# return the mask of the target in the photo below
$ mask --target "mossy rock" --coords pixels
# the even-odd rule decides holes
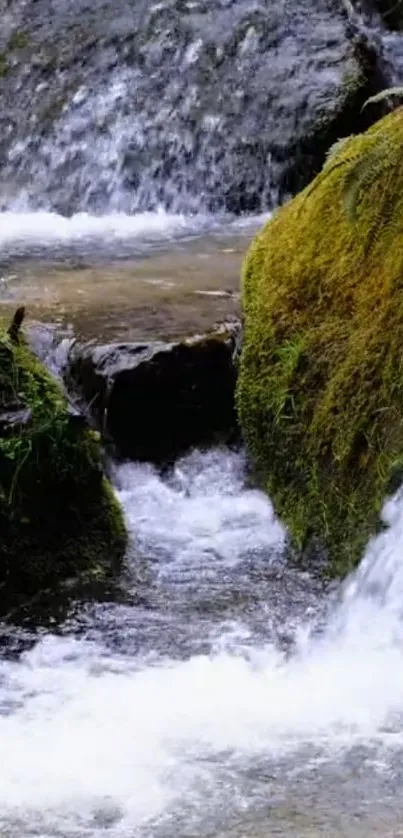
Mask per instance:
[[[80,418],[71,414],[59,385],[33,355],[21,337],[14,342],[0,326],[0,598],[3,604],[35,594],[46,586],[58,585],[62,580],[90,573],[104,578],[116,571],[124,554],[126,542],[126,532],[121,510],[110,485],[103,473],[99,440]]]
[[[238,412],[245,437],[278,513],[284,518],[299,549],[313,542],[325,546],[331,572],[343,575],[358,561],[369,536],[375,531],[384,499],[403,469],[403,111],[399,108],[364,133],[340,143],[312,184],[275,214],[253,243],[247,255],[243,273],[244,339],[237,396]]]

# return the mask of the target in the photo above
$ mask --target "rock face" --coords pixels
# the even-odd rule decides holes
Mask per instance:
[[[112,441],[118,455],[134,459],[161,462],[171,459],[191,446],[235,438],[237,425],[234,404],[236,369],[234,357],[238,328],[227,328],[207,336],[200,337],[174,344],[132,344],[98,347],[90,344],[73,346],[66,375],[68,385],[75,389],[88,406],[93,420],[106,438]]]
[[[345,133],[360,130],[376,118],[375,110],[360,112],[364,100],[379,88],[379,76],[372,48],[350,27],[342,0],[216,0],[93,0],[36,0],[28,3],[17,0],[0,0],[0,208],[7,208],[28,197],[30,207],[51,208],[68,215],[81,210],[95,212],[155,210],[160,207],[189,213],[201,210],[255,213],[276,203],[279,196],[304,184],[320,169],[327,146]]]
[[[399,0],[372,0],[372,5],[381,15],[384,22],[387,27],[393,30],[403,30],[403,3]]]
[[[289,526],[296,543],[303,548],[313,540],[327,548],[331,571],[342,575],[359,559],[362,548],[375,529],[386,493],[402,478],[403,450],[403,386],[402,363],[403,328],[402,263],[403,218],[403,108],[375,124],[368,132],[338,145],[317,179],[276,214],[251,245],[244,267],[243,282],[244,336],[237,399],[242,430],[277,510]]]
[[[105,577],[117,569],[124,553],[126,542],[126,533],[120,508],[102,471],[99,440],[83,421],[69,410],[59,386],[32,354],[21,337],[14,340],[0,328],[0,585],[2,606],[32,595],[45,587],[56,585],[65,579],[87,573]]]

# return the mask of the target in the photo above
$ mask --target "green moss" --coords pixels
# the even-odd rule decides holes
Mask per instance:
[[[65,399],[57,383],[33,355],[21,339],[19,345],[12,344],[5,332],[0,329],[0,587],[19,595],[31,595],[47,585],[57,584],[60,580],[89,571],[107,575],[117,569],[126,545],[126,533],[121,511],[111,487],[102,472],[99,439],[76,418],[69,415]],[[17,420],[14,424],[5,422],[12,414]]]
[[[29,45],[29,40],[27,34],[23,31],[15,31],[11,36],[8,42],[5,50],[0,52],[0,78],[4,76],[9,72],[11,64],[10,63],[10,54],[25,48]]]
[[[401,108],[374,125],[369,131],[342,144],[309,187],[279,211],[253,242],[244,264],[243,281],[244,337],[237,401],[245,439],[262,473],[276,508],[288,525],[298,546],[304,548],[313,539],[326,546],[331,571],[342,575],[356,563],[370,534],[375,531],[384,497],[402,475],[403,451],[403,176],[403,112]]]

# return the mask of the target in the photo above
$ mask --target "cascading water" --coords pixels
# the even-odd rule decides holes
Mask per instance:
[[[339,603],[328,604],[319,584],[283,563],[284,534],[264,496],[244,485],[244,458],[223,450],[191,455],[163,478],[150,467],[133,464],[119,467],[114,477],[136,540],[133,562],[136,590],[145,596],[136,606],[110,604],[92,606],[67,621],[60,635],[46,634],[18,659],[3,660],[0,670],[0,740],[4,756],[0,770],[0,825],[7,836],[156,836],[267,834],[296,835],[395,835],[402,808],[393,791],[403,771],[402,547],[403,501],[399,495],[384,508],[389,528],[372,542],[358,574],[348,583]]]
[[[257,211],[270,205],[287,145],[295,141],[295,133],[306,134],[315,115],[330,109],[343,73],[350,68],[342,18],[327,2],[324,9],[306,0],[289,9],[287,2],[276,4],[203,0],[197,3],[172,0],[151,3],[120,0],[111,7],[102,0],[94,5],[43,0],[34,4],[13,4],[10,24],[3,32],[3,73],[0,83],[6,93],[0,118],[1,142],[0,201],[4,208],[52,208],[68,214],[82,210],[97,212],[142,212],[163,206],[166,210],[190,213],[205,211]]]
[[[81,211],[135,213],[159,209],[190,214],[202,212],[257,213],[271,208],[300,142],[314,131],[315,122],[326,123],[337,109],[344,79],[356,75],[357,67],[346,31],[345,9],[333,0],[273,3],[257,0],[169,0],[147,3],[143,0],[120,0],[112,6],[103,0],[90,4],[77,0],[68,4],[59,0],[24,3],[9,2],[0,41],[0,129],[0,204],[3,209],[52,209],[68,215]]]
[[[0,632],[0,834],[12,838],[187,838],[197,836],[398,836],[403,813],[399,795],[403,776],[403,679],[402,594],[403,499],[399,494],[384,507],[388,528],[371,543],[359,570],[340,592],[324,590],[320,582],[284,561],[285,534],[266,497],[249,486],[244,456],[220,450],[191,454],[162,476],[149,465],[126,464],[115,468],[114,479],[134,536],[123,597],[100,604],[74,605],[61,623],[29,633],[4,622]],[[44,0],[0,0],[0,207],[0,254],[7,264],[23,254],[120,255],[198,233],[239,212],[255,213],[271,207],[299,139],[331,108],[343,74],[352,68],[345,37],[345,4],[332,2],[269,3],[257,0],[164,0],[160,3]],[[396,81],[402,78],[401,35],[382,32],[381,39]]]
[[[315,127],[335,118],[348,81],[360,73],[348,27],[346,4],[335,0],[273,3],[259,0],[165,0],[146,4],[145,0],[99,0],[91,5],[83,0],[41,0],[34,2],[2,0],[0,43],[0,244],[6,256],[24,239],[26,247],[89,240],[103,241],[111,233],[116,249],[151,237],[154,243],[202,231],[234,215],[268,212],[287,189],[291,170],[291,188],[297,188],[321,163],[320,137],[315,141]],[[377,32],[386,53],[389,76],[402,77],[401,36]],[[94,221],[93,216],[111,217],[107,225]],[[354,106],[349,118],[353,121],[361,106]]]

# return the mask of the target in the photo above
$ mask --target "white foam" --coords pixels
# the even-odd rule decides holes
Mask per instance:
[[[68,218],[51,212],[0,212],[0,248],[6,248],[17,243],[23,244],[25,249],[30,245],[35,244],[45,246],[57,243],[78,243],[91,239],[100,240],[103,245],[106,241],[110,246],[115,242],[143,239],[150,240],[169,240],[175,237],[195,233],[208,223],[206,216],[189,217],[167,213],[162,210],[158,212],[149,212],[132,215],[118,213],[102,216],[93,216],[86,213],[78,213]]]
[[[403,499],[399,496],[385,508],[391,528],[372,542],[360,570],[347,587],[342,603],[332,612],[327,629],[319,639],[302,627],[297,651],[290,659],[272,645],[244,649],[241,632],[238,649],[233,639],[231,652],[216,645],[209,654],[184,661],[166,660],[154,665],[140,657],[128,660],[106,651],[100,643],[47,637],[19,663],[3,663],[0,668],[1,700],[7,714],[0,718],[0,748],[6,758],[0,761],[0,825],[22,813],[25,824],[41,816],[50,834],[55,825],[66,835],[98,835],[97,817],[117,817],[112,836],[122,837],[165,813],[185,805],[201,809],[215,801],[219,809],[222,791],[216,775],[224,765],[235,767],[257,757],[269,760],[294,752],[296,768],[299,748],[312,747],[315,758],[334,759],[356,743],[378,744],[378,755],[371,760],[385,767],[388,748],[402,748],[403,678],[402,609],[403,597]],[[168,540],[178,545],[176,560],[197,562],[201,550],[215,546],[216,559],[225,571],[228,561],[235,561],[249,522],[250,531],[242,547],[262,546],[264,520],[271,530],[267,544],[281,543],[282,533],[265,498],[246,491],[240,503],[239,462],[211,455],[204,465],[202,460],[186,461],[167,485],[153,470],[138,466],[123,467],[119,474],[120,491],[133,526],[138,530],[140,544],[153,536],[158,547]],[[221,539],[224,531],[230,538],[225,547]],[[210,789],[206,799],[199,789]],[[231,541],[233,527],[237,536]]]
[[[118,212],[97,216],[83,212],[67,217],[53,212],[41,211],[9,211],[0,213],[0,251],[29,253],[30,249],[38,249],[44,250],[54,247],[80,248],[84,246],[97,252],[99,248],[113,253],[116,245],[125,245],[125,252],[142,244],[157,245],[177,239],[209,233],[228,236],[233,235],[246,234],[251,236],[270,218],[269,214],[231,219],[225,216],[213,216],[201,213],[192,215],[169,213],[162,209],[155,212],[147,212],[130,215],[122,212]]]
[[[220,562],[233,566],[248,550],[275,549],[280,552],[284,545],[285,532],[274,515],[271,504],[261,492],[244,488],[244,458],[240,455],[229,455],[219,449],[203,454],[196,452],[177,463],[169,480],[163,480],[152,466],[129,463],[116,470],[115,478],[128,520],[136,541],[145,555],[165,553],[170,559],[168,570],[171,564],[200,564],[203,557],[204,568],[209,562],[217,572],[223,571]],[[166,570],[162,564],[161,573]]]

